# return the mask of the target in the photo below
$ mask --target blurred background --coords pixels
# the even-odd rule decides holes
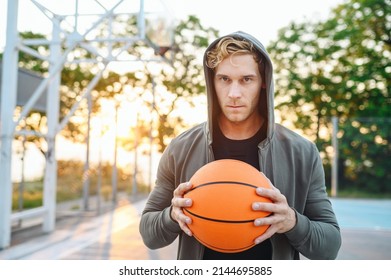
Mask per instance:
[[[391,53],[391,0],[277,1],[221,1],[161,0],[61,1],[27,0],[12,1],[0,0],[1,119],[0,198],[0,226],[3,230],[0,248],[5,248],[12,244],[12,233],[28,225],[31,218],[44,217],[44,232],[54,231],[58,205],[67,203],[67,211],[82,213],[103,213],[108,205],[117,205],[120,196],[134,201],[147,196],[153,186],[156,169],[161,154],[173,137],[192,126],[206,120],[206,103],[202,61],[203,52],[210,42],[220,35],[240,30],[250,33],[262,41],[274,62],[276,120],[316,143],[323,160],[328,190],[332,198],[391,199],[391,99],[390,95]]]

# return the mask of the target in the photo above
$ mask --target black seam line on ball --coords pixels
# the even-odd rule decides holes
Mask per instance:
[[[187,209],[184,209],[184,211],[185,211],[196,217],[206,220],[212,221],[215,222],[232,223],[245,223],[254,222],[254,219],[248,220],[234,221],[236,220],[227,220],[215,219],[206,217],[196,214],[192,212]]]
[[[257,189],[259,187],[251,184],[245,183],[234,181],[213,181],[215,182],[210,182],[199,185],[187,191],[186,193],[188,193],[199,188],[204,187],[209,185],[224,184],[234,184],[246,186]]]

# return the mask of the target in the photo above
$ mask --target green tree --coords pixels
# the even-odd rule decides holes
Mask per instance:
[[[270,52],[276,68],[276,98],[277,108],[284,112],[282,120],[291,122],[316,142],[323,152],[329,144],[330,134],[322,135],[322,131],[329,131],[330,117],[335,116],[342,120],[339,136],[341,140],[340,167],[344,168],[341,180],[347,185],[353,185],[370,188],[375,191],[391,191],[387,183],[390,178],[389,170],[391,166],[387,161],[391,153],[389,129],[383,129],[390,126],[387,118],[391,117],[390,77],[391,69],[391,23],[390,19],[391,9],[391,0],[350,0],[334,9],[329,19],[317,22],[292,23],[279,31],[278,39],[269,46]],[[382,125],[361,121],[369,118],[386,118]],[[348,120],[354,117],[362,118],[354,120],[354,125]],[[360,182],[372,182],[364,186]],[[325,163],[329,162],[325,153]]]
[[[202,60],[203,54],[212,39],[218,37],[218,31],[212,28],[208,28],[204,27],[196,16],[190,15],[187,20],[181,21],[177,26],[175,31],[174,54],[172,65],[175,71],[163,71],[162,83],[168,89],[166,90],[174,95],[171,101],[166,108],[156,108],[159,115],[159,119],[158,136],[160,151],[164,150],[169,140],[179,132],[186,126],[180,116],[172,116],[174,112],[180,108],[179,102],[183,101],[195,107],[194,97],[205,94],[205,87]]]

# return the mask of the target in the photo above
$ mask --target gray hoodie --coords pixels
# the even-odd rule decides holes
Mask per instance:
[[[256,39],[250,35],[243,32],[236,32],[227,36],[241,38],[251,41],[259,52],[265,57],[265,78],[266,88],[262,89],[260,106],[261,111],[267,120],[267,137],[258,146],[258,152],[260,169],[281,192],[286,196],[288,203],[296,212],[297,222],[296,226],[288,232],[272,236],[271,240],[273,251],[272,259],[299,259],[300,254],[310,259],[335,259],[341,245],[341,237],[339,227],[329,199],[326,192],[324,172],[318,150],[314,144],[290,130],[276,123],[274,117],[274,99],[273,68],[268,54],[263,45]],[[140,232],[144,242],[150,249],[155,249],[170,245],[179,235],[178,252],[178,259],[203,259],[204,247],[194,237],[190,237],[183,233],[177,223],[171,219],[170,212],[171,201],[174,189],[181,183],[189,181],[193,174],[201,167],[214,159],[212,148],[213,121],[216,117],[218,110],[213,82],[213,71],[205,66],[205,55],[204,65],[208,102],[208,121],[192,128],[173,139],[163,154],[158,167],[156,184],[149,197],[141,218],[140,227]],[[210,45],[205,53],[215,45],[222,38],[218,38]]]

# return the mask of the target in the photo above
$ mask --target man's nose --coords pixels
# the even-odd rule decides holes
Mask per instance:
[[[229,90],[228,96],[231,98],[239,98],[241,96],[241,92],[240,85],[238,83],[234,82],[233,82],[230,87]]]

